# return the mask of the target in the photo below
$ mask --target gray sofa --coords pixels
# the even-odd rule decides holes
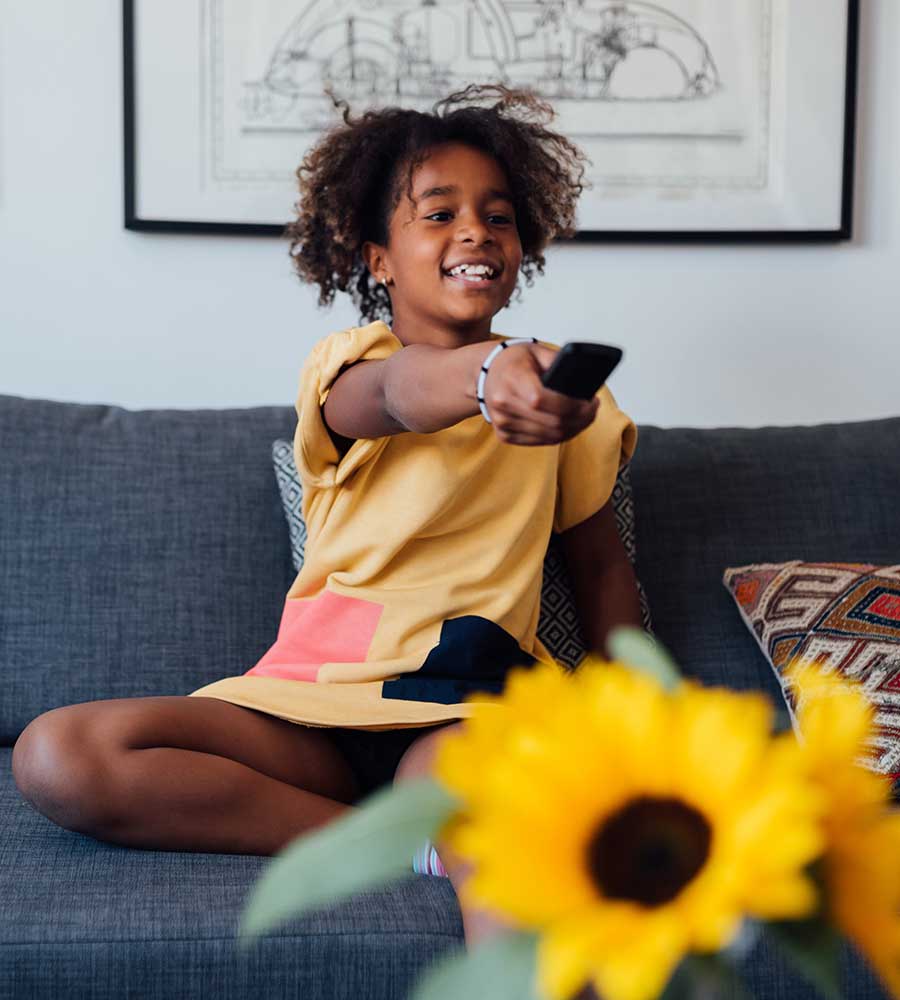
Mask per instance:
[[[287,532],[270,460],[271,441],[292,435],[295,418],[291,407],[190,411],[145,411],[4,397],[0,406],[0,1000],[32,998],[308,998],[312,1000],[401,1000],[421,967],[463,942],[455,894],[447,880],[420,875],[279,928],[246,955],[236,954],[233,935],[249,888],[269,861],[265,857],[132,850],[63,830],[40,815],[19,795],[10,772],[11,747],[28,721],[55,706],[103,698],[187,693],[214,678],[246,671],[272,641],[293,572]],[[637,521],[638,571],[647,591],[657,633],[683,666],[706,682],[779,693],[767,665],[720,581],[725,566],[793,558],[894,563],[900,560],[900,419],[812,427],[696,430],[643,427],[632,469]],[[814,995],[764,942],[745,960],[745,971],[757,997],[801,1000]],[[861,962],[848,949],[843,956],[846,997],[871,998],[883,995]]]

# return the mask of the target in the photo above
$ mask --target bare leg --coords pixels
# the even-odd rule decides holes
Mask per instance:
[[[171,748],[134,749],[124,754],[119,763],[118,779],[128,789],[122,800],[128,807],[99,830],[102,838],[127,846],[149,849],[268,855],[276,854],[301,833],[332,821],[352,807],[333,799],[280,782],[236,761],[201,752]]]
[[[20,792],[43,814],[65,828],[132,848],[268,855],[278,852],[299,834],[326,823],[347,811],[356,797],[356,782],[343,757],[323,733],[213,698],[165,697],[110,700],[78,704],[43,714],[26,727],[13,750],[13,773]]]

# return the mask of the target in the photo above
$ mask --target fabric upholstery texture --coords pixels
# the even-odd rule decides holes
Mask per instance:
[[[900,565],[882,567],[866,564],[791,562],[727,568],[722,579],[780,683],[796,729],[796,693],[783,675],[795,657],[815,661],[828,671],[860,683],[875,712],[875,734],[862,759],[867,767],[896,781],[900,774],[900,712],[897,705],[900,686]]]

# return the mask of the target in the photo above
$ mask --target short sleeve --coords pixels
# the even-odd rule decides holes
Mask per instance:
[[[403,346],[385,323],[378,321],[363,327],[351,328],[334,333],[315,344],[301,371],[296,409],[298,421],[294,439],[294,458],[303,485],[324,488],[341,485],[349,475],[363,464],[374,459],[383,449],[389,438],[357,439],[341,459],[322,416],[322,407],[336,378],[344,367],[357,361],[386,359]]]
[[[554,515],[553,531],[563,532],[582,522],[602,508],[611,496],[620,469],[627,464],[634,452],[637,440],[637,428],[630,418],[619,409],[610,390],[604,385],[597,394],[602,401],[592,424],[575,437],[563,443],[560,447],[557,481],[557,500]]]

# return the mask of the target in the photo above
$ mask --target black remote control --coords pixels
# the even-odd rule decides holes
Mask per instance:
[[[559,351],[551,366],[542,374],[542,383],[549,389],[581,399],[589,400],[593,397],[619,363],[624,352],[618,347],[590,342],[567,342]]]

